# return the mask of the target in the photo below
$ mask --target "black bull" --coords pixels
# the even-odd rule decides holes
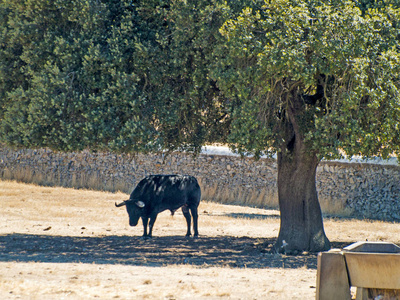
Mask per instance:
[[[165,210],[170,210],[172,214],[181,207],[182,211],[187,223],[187,231],[186,236],[191,236],[191,215],[193,219],[194,236],[198,237],[198,207],[200,202],[201,194],[200,187],[195,177],[183,175],[152,175],[146,177],[140,181],[131,194],[129,199],[119,204],[115,203],[116,207],[126,206],[129,217],[129,222],[130,226],[136,226],[140,217],[142,219],[144,230],[143,237],[151,237],[154,224],[159,213]],[[147,227],[149,219],[149,231],[147,234]]]

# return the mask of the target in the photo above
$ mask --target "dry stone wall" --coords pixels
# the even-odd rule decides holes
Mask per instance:
[[[349,211],[351,215],[363,218],[368,218],[392,221],[400,221],[400,166],[357,163],[344,163],[322,162],[317,170],[317,188],[319,192],[320,200],[331,203],[342,203],[343,207]]]
[[[27,149],[15,150],[5,147],[0,147],[0,177],[44,184],[114,191],[119,190],[129,193],[143,176],[154,174],[189,174],[197,177],[202,185],[204,199],[233,204],[242,204],[263,207],[277,207],[277,166],[275,160],[263,158],[257,161],[251,158],[241,158],[236,156],[218,155],[201,155],[197,157],[181,153],[159,154],[118,155],[111,153],[93,153],[86,151],[75,153],[59,153],[44,149]],[[400,221],[400,166],[394,166],[354,163],[321,162],[317,170],[317,187],[323,211],[333,214],[346,212],[351,216],[392,221]]]

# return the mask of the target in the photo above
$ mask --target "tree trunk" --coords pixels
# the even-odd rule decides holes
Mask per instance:
[[[325,234],[323,225],[322,216],[316,189],[316,169],[319,162],[316,154],[306,152],[302,141],[296,140],[292,151],[283,151],[278,154],[278,193],[281,218],[280,230],[277,242],[275,246],[276,250],[280,252],[292,253],[299,251],[307,251],[316,252],[330,249],[330,243]]]
[[[304,132],[307,132],[307,126],[312,126],[312,115],[307,113],[306,106],[300,97],[295,93],[288,96],[292,98],[287,109],[287,118],[283,119],[282,133],[284,137],[280,152],[278,154],[278,194],[281,218],[280,230],[275,249],[280,252],[290,252],[307,251],[316,252],[330,249],[330,243],[325,234],[323,225],[321,209],[319,204],[316,187],[316,171],[319,161],[317,153],[310,149],[305,142]]]

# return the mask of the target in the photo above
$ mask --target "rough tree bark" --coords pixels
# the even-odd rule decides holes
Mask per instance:
[[[278,193],[281,218],[280,231],[275,247],[277,251],[281,252],[292,253],[298,251],[309,251],[313,252],[322,251],[330,249],[330,243],[324,231],[321,209],[318,199],[316,187],[316,171],[319,161],[316,153],[307,148],[304,142],[304,138],[299,125],[299,116],[304,115],[304,102],[297,97],[295,99],[292,104],[287,113],[288,118],[285,122],[286,140],[281,150],[278,154]]]

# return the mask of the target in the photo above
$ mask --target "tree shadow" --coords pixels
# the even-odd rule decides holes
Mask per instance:
[[[245,213],[227,213],[223,215],[225,216],[239,219],[257,219],[261,220],[274,219],[280,219],[280,215],[278,214],[273,214],[267,215],[263,214]]]
[[[378,221],[390,223],[400,224],[400,219],[388,219],[383,216],[378,216],[378,214],[375,218],[371,217],[360,216],[358,215],[342,216],[338,215],[323,213],[323,219],[326,220],[331,220],[335,221],[339,220],[344,221],[342,220],[348,221],[359,220],[361,221],[374,222]]]
[[[121,236],[83,237],[19,234],[0,235],[0,261],[11,262],[15,261],[20,262],[77,263],[117,264],[156,267],[172,265],[189,265],[206,267],[221,266],[236,268],[299,268],[304,267],[315,270],[317,266],[317,253],[305,253],[301,255],[293,256],[276,254],[273,249],[276,239],[267,239],[247,237],[220,236],[214,237],[203,236],[196,239],[177,236],[154,237],[145,241],[141,237]],[[333,243],[335,247],[342,246],[338,243]]]

